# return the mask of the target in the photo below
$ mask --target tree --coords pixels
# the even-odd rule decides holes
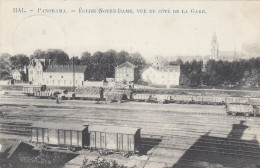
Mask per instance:
[[[75,56],[69,59],[71,60],[69,61],[70,63],[68,64],[73,65],[73,61],[74,63],[74,65],[77,66],[81,64],[81,60],[77,57],[79,56]]]
[[[18,54],[10,57],[10,61],[12,69],[22,69],[29,64],[29,57],[25,56],[27,55],[22,54]]]
[[[54,61],[52,62],[58,65],[66,65],[70,63],[70,60],[68,54],[63,51],[64,50],[58,49],[50,49],[46,51],[43,51],[39,49],[37,50],[35,50],[33,54],[30,58],[33,59],[50,59]]]
[[[134,81],[137,82],[139,78],[140,79],[141,77],[141,72],[144,67],[145,67],[146,63],[145,59],[143,58],[141,54],[136,52],[137,53],[131,53],[127,59],[130,62],[136,66],[135,71]]]

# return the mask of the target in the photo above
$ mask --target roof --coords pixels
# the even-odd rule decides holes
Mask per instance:
[[[149,68],[153,68],[155,70],[159,72],[169,72],[176,71],[180,71],[180,66],[178,65],[169,65],[171,66],[166,66],[160,67],[158,70],[155,66],[151,66],[143,70],[144,71]]]
[[[71,72],[72,74],[73,70],[73,66],[67,65],[52,65],[48,66],[46,70],[43,72],[65,72],[63,73],[67,72]],[[86,67],[84,66],[74,66],[74,69],[75,73],[84,73],[86,69]]]
[[[178,65],[173,65],[171,66],[164,66],[159,68],[159,71],[180,71],[180,66]]]
[[[19,70],[15,69],[14,69],[12,73],[14,74],[14,73],[18,72],[20,75],[21,73]]]
[[[10,139],[0,139],[0,160],[3,159],[7,159],[11,157],[11,156],[15,151],[21,143],[21,141],[20,140]]]
[[[85,129],[86,127],[81,124],[77,123],[73,124],[74,123],[61,123],[45,122],[37,122],[32,125],[32,128],[45,128],[49,129],[62,130],[70,130],[81,131]]]
[[[47,60],[44,59],[35,59],[31,60],[31,62],[29,63],[29,67],[31,65],[34,67],[38,61],[39,62],[40,62],[43,67],[45,65],[45,61]]]
[[[120,68],[125,67],[136,68],[134,67],[136,66],[131,63],[127,61],[128,62],[126,62],[122,64],[117,66],[116,68]]]
[[[115,133],[130,134],[134,134],[139,130],[142,128],[130,127],[124,126],[120,126],[104,125],[89,125],[89,131],[105,132],[110,133]]]

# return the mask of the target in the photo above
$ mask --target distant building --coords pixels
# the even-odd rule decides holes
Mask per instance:
[[[170,61],[169,62],[169,58],[158,56],[157,55],[152,63],[152,65],[156,67],[160,67],[168,65]]]
[[[28,81],[35,85],[42,85],[42,80],[43,72],[47,67],[50,63],[50,61],[45,59],[35,59],[31,60],[31,61],[28,66]]]
[[[17,81],[21,81],[22,80],[22,76],[23,76],[21,71],[20,71],[16,69],[12,72],[12,75],[13,79]]]
[[[85,80],[86,74],[86,67],[82,66],[75,66],[73,71],[73,66],[67,65],[49,65],[43,73],[42,80],[42,84],[46,84],[48,86],[79,86],[83,85]]]
[[[242,52],[241,51],[237,52],[235,48],[234,51],[223,51],[219,50],[219,45],[216,34],[215,32],[214,34],[211,41],[211,52],[210,59],[218,60],[229,61],[233,61],[246,58],[248,56]]]
[[[129,62],[126,62],[120,65],[115,68],[115,82],[128,82],[126,83],[134,82],[135,72],[134,74],[135,69],[135,65],[134,65]]]
[[[165,66],[159,67],[151,66],[142,71],[141,77],[142,81],[148,82],[150,84],[161,85],[165,85],[168,87],[170,87],[172,85],[179,85],[180,71],[180,66]]]

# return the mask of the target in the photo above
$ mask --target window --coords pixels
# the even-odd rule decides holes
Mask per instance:
[[[63,78],[63,76],[60,77]]]
[[[50,77],[51,78],[52,78],[51,74]]]

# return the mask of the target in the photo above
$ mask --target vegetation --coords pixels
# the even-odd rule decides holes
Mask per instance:
[[[248,60],[240,60],[231,62],[219,60],[220,61],[210,60],[207,61],[203,67],[203,61],[198,61],[194,60],[190,62],[186,62],[184,63],[180,60],[174,62],[170,62],[171,66],[176,64],[180,65],[181,71],[180,80],[180,84],[186,86],[198,86],[202,85],[209,86],[223,86],[240,87],[244,86],[249,87],[255,87],[260,86],[260,57],[257,58],[252,58]]]
[[[88,159],[84,158],[82,165],[80,168],[127,168],[127,167],[123,165],[119,165],[116,161],[108,161],[104,159],[102,159],[100,157],[96,158],[96,159],[92,161],[88,161]]]

